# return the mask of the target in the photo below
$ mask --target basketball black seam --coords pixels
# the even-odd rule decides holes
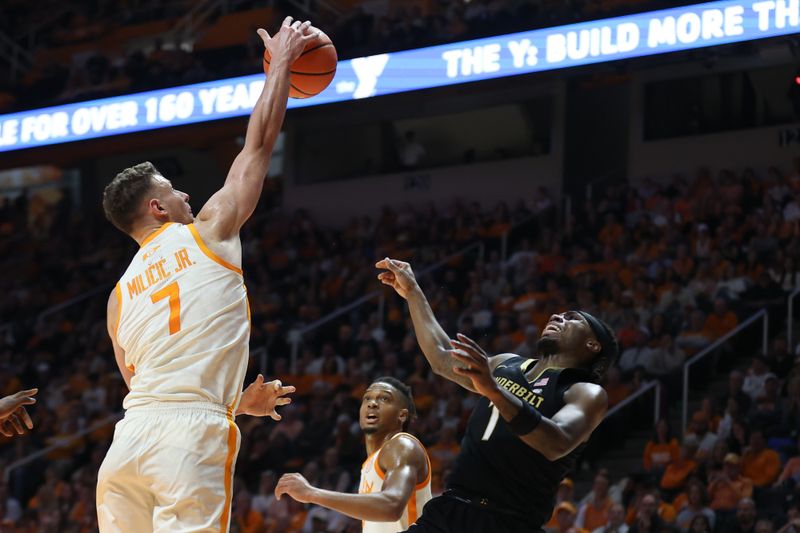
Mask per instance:
[[[321,76],[333,74],[336,72],[337,68],[335,68],[329,71],[320,73],[301,72],[295,71],[290,71],[291,74],[303,75],[312,76]],[[264,62],[268,65],[270,65],[270,61],[264,58]]]
[[[317,46],[304,51],[301,55],[300,57],[301,57],[311,52],[321,48],[329,46],[333,46],[333,44],[329,42],[330,43],[325,43],[318,45]]]
[[[306,92],[301,90],[295,86],[296,85],[290,83],[290,87],[294,89],[296,91],[304,95],[309,96],[315,96],[315,94]]]
[[[312,76],[322,76],[329,75],[335,73],[337,69],[333,68],[335,69],[330,70],[330,71],[318,73],[304,72],[294,71],[290,71],[291,74],[299,75]]]

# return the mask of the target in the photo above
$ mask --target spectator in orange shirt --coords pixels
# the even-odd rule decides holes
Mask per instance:
[[[691,315],[687,325],[683,328],[676,339],[676,345],[681,348],[690,356],[695,354],[707,346],[711,343],[711,333],[705,330],[705,318],[702,310],[694,310]]]
[[[651,489],[651,494],[655,497],[657,505],[657,512],[660,519],[667,524],[671,524],[675,521],[677,514],[675,507],[669,503],[664,501],[661,495],[661,491],[657,488]]]
[[[696,439],[688,436],[684,441],[679,458],[667,466],[661,479],[660,486],[664,489],[670,491],[677,491],[683,487],[690,475],[695,472],[698,466],[695,456],[698,448],[698,444]]]
[[[265,533],[266,530],[263,517],[259,512],[252,508],[252,496],[246,490],[242,490],[237,493],[233,507],[232,518],[241,533]]]
[[[622,381],[622,375],[620,369],[616,366],[609,368],[606,376],[606,380],[603,386],[607,394],[608,400],[608,405],[609,409],[621,402],[631,394],[631,390],[629,385]]]
[[[735,510],[740,500],[751,497],[753,490],[753,482],[748,478],[740,476],[740,457],[736,454],[730,453],[725,457],[723,472],[710,480],[709,488],[710,508],[715,511],[731,511]]]
[[[574,258],[570,263],[567,273],[570,277],[577,277],[587,272],[594,270],[594,265],[590,260],[589,255],[586,249],[579,247],[574,254]]]
[[[618,247],[622,244],[620,240],[624,232],[624,228],[615,219],[613,214],[606,215],[605,224],[598,234],[598,240],[605,246]]]
[[[661,473],[669,464],[678,460],[680,455],[680,449],[676,438],[673,437],[668,421],[664,417],[658,421],[654,436],[648,442],[644,451],[643,462],[644,469],[648,472]]]
[[[592,531],[602,526],[608,522],[610,508],[614,503],[608,492],[610,480],[604,472],[600,472],[595,476],[593,487],[594,497],[580,506],[575,523],[577,527]]]
[[[574,487],[573,479],[565,478],[560,482],[556,497],[556,506],[555,506],[549,522],[545,524],[544,529],[553,530],[558,527],[557,510],[558,506],[563,502],[573,503]]]
[[[751,479],[755,487],[765,487],[773,484],[777,479],[781,471],[781,465],[780,458],[777,452],[766,447],[766,442],[762,430],[758,429],[754,429],[751,433],[749,441],[749,446],[744,453],[741,459],[741,469],[744,476]]]
[[[717,434],[721,420],[721,418],[717,413],[716,403],[714,398],[710,396],[706,396],[702,401],[700,410],[705,416],[708,421],[710,432]]]
[[[308,510],[305,504],[298,502],[292,498],[289,498],[289,514],[286,521],[277,525],[270,533],[300,533],[302,530],[308,515]]]
[[[436,444],[428,448],[432,468],[434,471],[443,472],[450,466],[459,452],[460,448],[456,433],[455,427],[451,426],[443,426],[440,432],[440,436]]]
[[[611,506],[608,513],[609,515],[609,521],[601,527],[594,530],[592,533],[628,533],[629,527],[625,522],[625,509],[620,503],[616,503]]]
[[[737,270],[739,274],[749,277],[752,282],[756,282],[764,272],[764,261],[759,255],[757,250],[751,247],[748,252],[744,263],[739,263]]]
[[[721,337],[735,328],[738,324],[738,319],[734,313],[729,310],[726,300],[722,298],[716,298],[714,302],[714,312],[709,315],[705,321],[704,330],[709,333],[712,339],[716,339]]]
[[[564,501],[555,508],[556,519],[557,525],[554,531],[557,533],[566,533],[571,530],[580,533],[588,533],[585,529],[574,526],[576,520],[577,512],[576,508],[572,503]]]
[[[678,245],[676,258],[672,261],[672,268],[682,279],[689,279],[694,269],[695,264],[693,258],[689,256],[687,244],[682,243]]]
[[[597,274],[602,277],[607,277],[615,275],[618,270],[622,267],[622,263],[617,258],[613,247],[609,246],[605,246],[603,250],[603,256],[602,261],[594,264],[594,268]]]

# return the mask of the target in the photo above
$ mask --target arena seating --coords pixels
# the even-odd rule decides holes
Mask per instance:
[[[359,218],[343,228],[321,228],[308,213],[261,212],[244,230],[245,270],[253,308],[252,353],[268,354],[267,374],[301,386],[297,399],[280,423],[241,417],[242,447],[238,462],[233,515],[238,531],[313,531],[315,520],[338,532],[359,525],[325,511],[269,496],[278,474],[298,470],[319,486],[353,491],[364,452],[356,421],[359,398],[371,378],[389,373],[413,385],[419,416],[411,428],[429,448],[434,462],[434,488],[439,492],[475,398],[432,375],[416,345],[401,300],[387,293],[383,316],[376,300],[358,307],[303,339],[295,373],[291,368],[289,333],[378,288],[373,261],[388,255],[408,260],[419,269],[474,243],[484,243],[484,256],[466,252],[420,280],[447,332],[463,332],[479,340],[490,352],[513,351],[530,355],[537,334],[551,313],[577,305],[596,313],[615,327],[624,351],[606,386],[613,406],[654,378],[665,386],[663,415],[674,422],[681,406],[675,377],[685,360],[764,305],[784,309],[787,291],[797,285],[798,224],[792,209],[800,192],[798,176],[714,178],[701,171],[696,178],[666,184],[613,185],[576,213],[571,225],[559,225],[553,205],[537,212],[525,200],[513,208],[452,204],[435,209],[385,208],[378,219]],[[135,248],[108,223],[71,210],[67,200],[51,216],[49,234],[31,223],[30,208],[22,201],[0,209],[5,292],[13,297],[2,310],[3,321],[11,321],[2,343],[2,394],[33,384],[48,391],[46,400],[35,408],[36,432],[2,446],[4,466],[50,445],[65,443],[9,473],[3,519],[10,531],[35,531],[38,524],[53,524],[56,531],[93,531],[95,475],[112,434],[112,423],[124,392],[104,330],[105,291],[38,322],[35,317],[54,304],[98,286],[109,289]],[[691,491],[709,492],[713,519],[734,526],[742,495],[720,485],[726,462],[740,462],[744,476],[753,476],[756,511],[773,521],[776,530],[797,514],[783,503],[797,485],[797,429],[800,425],[800,371],[794,349],[776,336],[766,361],[752,358],[756,350],[745,343],[734,343],[716,363],[723,372],[744,368],[747,374],[719,397],[713,389],[695,396],[702,406],[692,417],[691,434],[682,436],[674,423],[674,442],[664,433],[636,452],[644,463],[627,472],[613,471],[607,500],[604,479],[595,480],[590,498],[599,493],[593,508],[562,506],[551,525],[558,530],[591,526],[606,518],[611,503],[622,503],[632,524],[649,518],[648,495],[658,497],[660,521],[683,524],[703,508]],[[579,481],[600,472],[607,450],[595,444],[575,478]],[[31,272],[53,298],[43,302],[25,289],[31,282],[10,273]],[[511,228],[509,253],[501,258],[497,238]],[[70,436],[99,422],[101,426],[73,441]],[[248,380],[261,368],[259,355],[251,361]]]

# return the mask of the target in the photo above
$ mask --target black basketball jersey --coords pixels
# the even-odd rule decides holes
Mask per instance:
[[[526,444],[511,430],[499,412],[486,398],[482,396],[471,415],[461,448],[448,481],[448,488],[459,489],[488,499],[491,504],[527,517],[525,521],[532,531],[540,529],[551,517],[559,482],[573,469],[584,444],[566,456],[556,461],[550,461],[543,455]],[[589,372],[577,369],[547,368],[529,382],[524,373],[535,365],[535,360],[514,356],[496,367],[493,374],[498,385],[534,407],[545,417],[550,418],[564,405],[563,394],[574,383],[592,381]]]

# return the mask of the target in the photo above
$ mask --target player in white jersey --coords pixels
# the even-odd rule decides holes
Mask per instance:
[[[340,493],[312,487],[303,476],[295,473],[282,476],[275,489],[276,498],[286,494],[301,502],[319,505],[363,521],[363,533],[395,533],[405,530],[416,521],[424,506],[431,498],[431,464],[425,448],[415,437],[405,432],[415,413],[410,388],[395,378],[383,377],[374,381],[365,392],[360,410],[360,425],[365,434],[366,448],[368,456],[362,467],[358,494]]]
[[[277,382],[264,385],[262,376],[242,394],[241,390],[247,366],[250,328],[248,301],[241,270],[240,228],[253,213],[261,193],[272,150],[283,123],[288,98],[290,66],[319,34],[309,24],[287,18],[274,38],[261,28],[258,32],[272,56],[271,70],[250,118],[244,146],[234,161],[223,186],[194,218],[185,193],[177,190],[148,162],[123,170],[104,191],[103,206],[109,220],[139,243],[140,249],[108,300],[108,328],[118,365],[130,392],[124,400],[125,417],[116,427],[113,442],[98,473],[97,504],[99,528],[104,532],[140,533],[150,531],[228,531],[233,467],[239,446],[239,432],[234,421],[235,414],[269,415],[279,420],[273,408],[290,400],[280,397],[294,390]]]

